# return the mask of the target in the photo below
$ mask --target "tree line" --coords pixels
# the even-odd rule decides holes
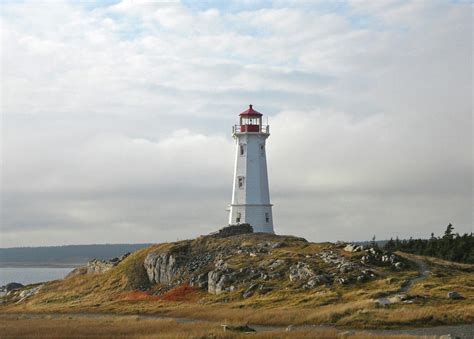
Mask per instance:
[[[436,238],[432,232],[430,239],[419,239],[399,240],[397,236],[396,240],[391,239],[384,245],[384,249],[388,251],[401,251],[414,254],[430,256],[446,260],[464,263],[474,264],[474,236],[472,232],[470,234],[466,233],[462,235],[454,232],[454,226],[449,223],[443,235]]]

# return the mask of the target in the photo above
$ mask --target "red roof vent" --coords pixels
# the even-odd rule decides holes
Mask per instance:
[[[245,111],[239,114],[241,116],[261,116],[264,115],[258,112],[253,109],[252,105],[249,105],[249,108]]]

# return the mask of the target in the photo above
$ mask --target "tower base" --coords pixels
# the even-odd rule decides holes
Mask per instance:
[[[264,205],[248,204],[239,205],[235,204],[230,205],[229,222],[230,225],[237,224],[242,224],[246,223],[252,225],[254,233],[269,233],[274,234],[272,211],[272,205],[270,204]]]

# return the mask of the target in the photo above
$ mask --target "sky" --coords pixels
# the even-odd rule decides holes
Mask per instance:
[[[3,1],[1,5],[1,247],[99,243],[129,243],[174,241],[206,234],[227,225],[231,196],[235,146],[231,134],[232,127],[250,103],[269,120],[271,135],[267,142],[267,157],[275,233],[300,236],[312,241],[358,240],[418,237],[441,234],[450,222],[458,233],[473,231],[472,6],[468,1],[364,1],[212,1],[152,2],[124,0],[75,2]]]

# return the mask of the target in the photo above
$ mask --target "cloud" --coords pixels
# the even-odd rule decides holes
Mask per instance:
[[[2,6],[2,246],[41,244],[173,240],[210,232],[226,223],[225,207],[230,201],[234,149],[229,130],[249,102],[270,118],[271,134],[268,145],[269,173],[277,232],[304,236],[312,240],[367,239],[375,233],[378,238],[424,236],[452,221],[460,232],[472,231],[472,27],[468,4],[460,2],[375,2],[349,1],[333,7],[326,3],[255,3],[217,7],[179,3],[158,3],[125,1],[107,6],[82,5],[65,2],[52,5],[29,2]]]

